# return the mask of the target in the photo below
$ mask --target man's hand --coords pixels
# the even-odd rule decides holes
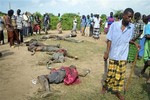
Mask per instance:
[[[145,36],[146,39],[150,39],[150,35],[148,34],[146,35]]]
[[[108,52],[104,52],[104,57],[103,57],[105,61],[108,59],[109,52],[108,54]]]
[[[139,50],[141,49],[139,48],[141,48],[139,44],[135,43],[136,48]]]

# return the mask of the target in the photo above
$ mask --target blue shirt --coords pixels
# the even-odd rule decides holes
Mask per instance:
[[[88,19],[86,21],[86,26],[89,27],[90,27],[91,21],[92,20]]]
[[[148,34],[150,34],[150,23],[149,21],[147,25],[145,25],[145,30],[144,31],[145,35]]]
[[[111,25],[109,30],[107,34],[107,39],[111,41],[111,45],[109,55],[109,59],[116,60],[127,60],[127,58],[129,50],[129,42],[132,38],[134,34],[134,25],[130,23],[129,24],[124,30],[123,32],[121,29],[122,23],[122,19],[121,21],[112,23],[112,25]]]

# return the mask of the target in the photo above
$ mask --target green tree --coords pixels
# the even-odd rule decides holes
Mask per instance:
[[[122,14],[123,10],[114,10],[114,16],[115,18],[122,17]]]
[[[102,24],[101,27],[101,32],[105,31],[104,30],[105,23],[107,19],[107,18],[106,14],[102,14],[101,17]]]
[[[62,26],[63,30],[71,30],[73,26],[73,22],[75,15],[77,17],[77,21],[78,25],[77,28],[79,28],[80,23],[79,25],[80,22],[80,18],[77,14],[71,13],[66,13],[62,15]]]
[[[0,11],[0,16],[4,16],[6,14]]]

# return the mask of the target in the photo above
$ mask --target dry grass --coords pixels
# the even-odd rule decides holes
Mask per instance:
[[[57,44],[57,43],[61,44],[62,47],[67,49],[69,53],[70,53],[79,57],[79,60],[75,61],[76,60],[67,59],[67,61],[65,63],[61,64],[57,64],[53,65],[53,67],[57,67],[62,65],[67,66],[74,64],[75,65],[81,68],[89,68],[91,71],[91,73],[85,77],[84,78],[80,78],[81,82],[80,84],[73,85],[67,86],[62,83],[60,84],[52,84],[51,86],[54,90],[58,90],[60,91],[59,93],[55,93],[48,97],[44,98],[40,98],[40,93],[35,94],[33,97],[30,97],[27,99],[32,100],[117,100],[117,98],[113,95],[110,93],[106,93],[105,95],[101,95],[100,92],[101,86],[101,82],[103,71],[103,58],[102,58],[104,50],[105,50],[105,43],[101,41],[101,43],[93,42],[87,40],[82,43],[74,43],[63,41],[58,41],[48,40],[44,42],[48,44]],[[145,79],[136,77],[137,78],[132,79],[132,82],[129,88],[129,91],[125,93],[126,99],[127,100],[150,100],[150,95],[149,97],[150,91],[147,90],[150,89],[150,86],[145,84]],[[141,62],[137,62],[140,63],[141,65]]]

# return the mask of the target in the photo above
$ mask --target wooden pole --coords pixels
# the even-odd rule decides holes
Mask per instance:
[[[9,1],[9,9],[11,9],[11,3]]]

